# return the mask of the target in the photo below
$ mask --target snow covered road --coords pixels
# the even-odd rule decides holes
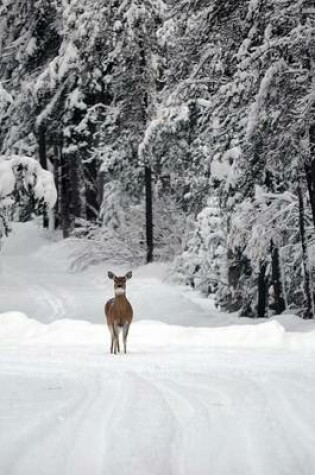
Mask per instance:
[[[72,274],[66,271],[66,256],[59,244],[48,244],[33,226],[18,226],[16,235],[11,237],[2,255],[0,279],[0,430],[0,475],[311,475],[315,472],[315,331],[313,323],[302,322],[294,317],[285,317],[259,324],[216,313],[209,304],[190,293],[161,281],[162,269],[158,267],[137,269],[127,292],[136,308],[136,321],[131,328],[128,355],[108,355],[109,341],[102,311],[103,300],[111,293],[111,285],[105,280],[103,268],[95,268],[80,274]]]
[[[61,348],[47,347],[22,347],[0,348],[0,423],[0,473],[4,475],[54,475],[61,474],[82,475],[91,474],[148,475],[259,474],[266,475],[291,474],[308,475],[315,472],[315,433],[314,390],[315,386],[314,355],[299,354],[278,350],[257,350],[215,349],[204,352],[181,351],[160,353],[154,350],[143,354],[140,348],[125,357],[108,356],[102,346]]]
[[[0,312],[4,312],[14,310],[26,313],[37,320],[48,323],[61,318],[78,319],[98,323],[104,323],[104,305],[107,299],[113,295],[113,284],[107,277],[108,265],[102,265],[93,267],[82,273],[69,271],[69,254],[71,250],[71,244],[55,243],[50,243],[32,223],[15,223],[13,232],[4,244],[4,248],[0,255]],[[156,320],[174,324],[201,326],[205,326],[209,323],[208,312],[199,305],[187,298],[184,293],[180,294],[178,289],[162,282],[165,266],[155,265],[136,269],[127,290],[135,311],[135,320]]]

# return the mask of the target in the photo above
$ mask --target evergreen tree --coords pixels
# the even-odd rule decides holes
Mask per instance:
[[[312,280],[315,275],[307,251],[315,230],[314,19],[307,0],[297,2],[262,0],[221,1],[151,0],[111,0],[105,4],[88,0],[34,0],[28,3],[8,0],[0,6],[0,79],[11,98],[0,104],[0,139],[2,152],[36,155],[42,167],[53,170],[59,193],[56,221],[67,237],[75,229],[88,248],[94,239],[94,254],[104,259],[119,243],[126,260],[172,259],[184,247],[183,255],[176,259],[177,272],[182,280],[202,289],[205,294],[215,293],[218,304],[229,311],[239,310],[244,315],[261,317],[293,309],[308,317],[314,316]],[[88,260],[93,261],[89,250],[84,252]],[[98,237],[101,244],[96,250]]]
[[[160,71],[159,64],[159,50],[157,42],[157,30],[163,14],[163,2],[154,0],[141,1],[137,0],[130,0],[125,2],[111,2],[111,8],[112,48],[109,58],[111,68],[108,75],[108,86],[112,100],[111,104],[100,134],[100,144],[98,148],[102,162],[102,170],[107,180],[118,180],[122,191],[141,200],[144,189],[146,208],[146,224],[147,262],[153,261],[153,230],[152,185],[151,168],[147,157],[138,155],[138,149],[143,137],[148,122],[155,113],[156,96]]]

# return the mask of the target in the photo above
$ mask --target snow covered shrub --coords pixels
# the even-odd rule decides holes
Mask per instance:
[[[126,194],[122,193],[118,182],[113,181],[109,183],[105,184],[100,218],[96,223],[82,220],[78,221],[72,236],[78,240],[73,254],[73,267],[78,270],[83,269],[91,265],[110,260],[118,263],[127,262],[131,265],[138,264],[144,261],[145,251],[145,240],[144,215],[143,206],[132,202]]]
[[[168,195],[156,196],[156,198],[153,206],[154,216],[154,230],[155,252],[155,259],[160,261],[167,262],[173,261],[182,251],[183,247],[192,228],[192,223],[190,218],[184,213],[182,209],[171,196]]]
[[[99,263],[109,261],[113,263],[122,264],[127,262],[131,265],[140,264],[144,259],[144,250],[141,249],[141,244],[134,248],[130,239],[130,234],[123,234],[121,229],[116,230],[112,228],[104,226],[101,222],[90,222],[85,220],[81,220],[76,222],[76,227],[72,235],[73,247],[71,267],[75,270],[83,270],[88,267]]]
[[[277,313],[275,292],[280,291],[280,297],[283,301],[283,307],[292,310],[302,309],[304,297],[303,282],[303,260],[299,222],[299,210],[298,197],[293,193],[287,191],[282,193],[268,193],[261,187],[256,186],[255,197],[246,199],[236,207],[229,235],[229,246],[233,249],[241,249],[243,254],[249,261],[251,270],[246,279],[244,273],[240,286],[244,302],[250,302],[251,310],[245,303],[244,311],[257,315],[257,308],[259,296],[259,280],[262,270],[268,310],[266,316]],[[305,239],[310,240],[312,234],[312,228],[308,226]],[[305,218],[307,223],[311,224],[310,210],[306,210]]]
[[[145,215],[145,206],[143,200],[137,203],[130,198],[127,194],[122,192],[119,182],[113,181],[105,185],[100,220],[95,223],[82,220],[78,221],[73,237],[77,239],[73,256],[73,267],[78,270],[102,261],[108,261],[120,263],[127,262],[131,265],[138,265],[145,262],[146,254]],[[187,218],[170,197],[159,196],[155,193],[153,207],[154,215],[154,244],[155,248],[154,259],[160,261],[172,261],[181,250],[187,224]]]
[[[33,211],[40,213],[46,208],[52,208],[56,202],[57,194],[52,174],[48,171],[43,169],[37,160],[27,157],[14,155],[10,157],[0,157],[0,242],[2,237],[7,235],[9,231],[9,226],[8,222],[14,217],[15,208],[19,206],[23,213],[23,205],[30,206]],[[20,212],[17,218],[20,219]]]
[[[215,198],[210,198],[206,207],[201,211],[197,217],[193,234],[189,240],[185,250],[175,261],[175,272],[176,278],[187,285],[189,285],[207,295],[217,293],[218,302],[223,296],[223,290],[227,285],[226,271],[227,273],[226,262],[227,258],[226,253],[226,234],[224,220],[222,216],[217,202]]]

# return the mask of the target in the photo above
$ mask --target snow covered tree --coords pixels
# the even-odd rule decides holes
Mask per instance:
[[[226,235],[226,224],[221,213],[217,200],[212,198],[208,200],[208,205],[198,214],[193,234],[186,244],[184,252],[178,257],[175,266],[177,277],[183,282],[202,292],[205,295],[216,294],[216,301],[217,305],[221,305],[225,298],[223,292],[219,294],[218,289],[219,283],[223,288],[227,286],[227,276]]]
[[[16,97],[13,106],[4,119],[7,124],[8,132],[3,143],[3,150],[11,150],[22,143],[24,148],[30,142],[29,152],[37,152],[44,167],[47,159],[54,168],[56,180],[60,189],[58,205],[59,217],[66,237],[73,227],[75,218],[86,217],[93,220],[98,216],[100,202],[98,176],[99,161],[92,155],[92,149],[97,141],[96,132],[103,115],[103,105],[107,102],[106,87],[102,79],[103,75],[102,66],[107,56],[106,43],[106,8],[87,0],[72,2],[49,2],[49,8],[45,8],[45,0],[38,1],[30,11],[24,12],[22,4],[15,5],[15,12],[33,27],[26,32],[31,38],[36,58],[42,54],[42,59],[35,71],[27,69],[23,54],[19,55],[22,65],[19,80],[13,82]],[[48,48],[36,39],[44,27],[51,48]],[[4,50],[9,51],[12,45],[8,39]],[[17,30],[14,34],[25,36],[24,31]],[[17,120],[14,115],[23,111],[22,117]],[[12,121],[18,122],[18,127],[12,127]],[[5,74],[8,68],[4,63]],[[34,60],[31,64],[37,64]]]
[[[108,91],[113,99],[108,110],[100,134],[100,143],[98,149],[102,162],[102,170],[107,181],[114,180],[119,180],[122,191],[134,196],[141,200],[144,190],[146,207],[146,225],[147,261],[150,262],[153,258],[152,184],[151,169],[147,158],[142,155],[140,160],[138,153],[138,148],[142,140],[148,122],[155,112],[155,106],[160,70],[160,64],[157,40],[157,30],[162,18],[164,7],[163,1],[158,0],[131,0],[124,2],[114,2],[110,3],[112,49],[108,59],[110,67],[107,76]]]
[[[202,289],[205,294],[214,293],[221,307],[231,311],[240,310],[243,315],[264,317],[288,308],[310,317],[314,315],[312,282],[315,274],[307,252],[315,231],[314,19],[307,0],[297,2],[264,0],[221,1],[151,0],[111,0],[104,4],[90,0],[34,0],[28,3],[8,0],[0,6],[0,79],[12,99],[0,105],[0,139],[2,152],[36,154],[42,167],[53,171],[58,189],[57,222],[67,236],[74,231],[83,238],[88,250],[94,238],[96,255],[103,259],[119,245],[126,259],[140,262],[146,253],[146,261],[175,257],[184,242],[185,249],[177,264],[182,280]]]
[[[312,27],[310,23],[303,25],[303,18],[300,4],[283,3],[276,6],[265,22],[264,39],[252,55],[252,62],[259,62],[258,88],[255,98],[249,109],[246,134],[243,147],[244,159],[240,164],[240,175],[241,193],[246,197],[253,197],[253,185],[263,186],[268,193],[282,193],[288,190],[297,193],[296,183],[300,178],[300,171],[303,167],[303,156],[301,144],[301,140],[307,129],[293,119],[296,115],[296,104],[303,102],[308,95],[310,85],[309,70],[305,67],[305,63],[312,36]],[[284,308],[280,270],[278,265],[280,249],[272,237],[268,249],[271,254],[271,276],[274,295],[276,299],[275,307],[280,313]],[[262,267],[268,255],[267,249],[261,263]],[[305,174],[302,178],[306,184]]]
[[[0,46],[1,50],[0,69],[1,78],[14,100],[8,111],[1,118],[1,136],[2,142],[1,147],[3,151],[21,153],[26,152],[33,153],[36,149],[35,122],[37,113],[29,99],[29,89],[34,86],[35,79],[41,71],[57,53],[61,42],[60,33],[61,21],[60,10],[61,0],[34,0],[30,2],[9,0],[0,6]]]
[[[262,187],[267,195],[280,195],[288,191],[296,193],[297,170],[305,168],[305,148],[312,101],[310,74],[311,69],[307,64],[312,49],[313,33],[313,23],[303,14],[303,3],[256,1],[245,1],[238,4],[213,2],[211,6],[196,1],[193,6],[183,1],[174,6],[174,14],[165,25],[170,46],[175,51],[174,72],[169,73],[171,88],[163,102],[162,120],[153,123],[146,144],[157,158],[159,151],[157,146],[160,136],[167,142],[165,130],[169,130],[177,142],[182,144],[182,136],[179,132],[177,117],[183,117],[183,104],[194,101],[204,108],[199,111],[195,143],[202,144],[205,156],[201,158],[201,169],[210,169],[210,188],[206,183],[201,194],[203,200],[207,193],[217,196],[223,213],[227,218],[228,244],[232,248],[227,250],[228,284],[232,298],[227,308],[234,309],[240,306],[245,314],[257,315],[257,295],[259,316],[265,316],[269,291],[273,294],[272,310],[280,314],[285,305],[280,259],[279,243],[271,235],[265,247],[258,246],[263,252],[258,266],[247,255],[248,245],[253,236],[250,231],[243,244],[237,247],[229,237],[239,214],[246,229],[252,212],[258,211],[255,196],[256,185]],[[196,102],[196,84],[200,85],[204,71],[212,69],[213,84],[203,89],[207,96],[198,93],[199,98]],[[198,167],[190,160],[193,173],[197,171],[193,178],[198,179]],[[198,36],[209,24],[211,35]],[[298,220],[294,220],[295,236],[299,234]],[[260,222],[262,237],[268,224]],[[171,104],[175,104],[180,113],[171,112]],[[178,163],[183,164],[183,157],[177,153]],[[189,57],[190,49],[198,53]],[[214,37],[217,45],[209,45]],[[307,172],[302,179],[306,185]],[[197,32],[190,37],[189,30]],[[162,148],[161,158],[166,162]],[[309,173],[308,184],[312,180]],[[204,53],[200,60],[200,51]]]
[[[31,204],[33,211],[43,213],[46,208],[52,209],[56,202],[57,194],[52,174],[48,171],[43,169],[37,160],[30,157],[18,156],[14,156],[7,157],[0,157],[0,241],[3,236],[7,236],[10,229],[9,224],[9,218],[15,205],[19,203],[23,197],[27,196]]]

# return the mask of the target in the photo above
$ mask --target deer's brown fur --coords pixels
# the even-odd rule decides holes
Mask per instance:
[[[114,281],[114,287],[115,297],[108,300],[105,306],[105,311],[108,327],[111,334],[111,344],[110,351],[115,353],[120,352],[119,337],[120,330],[122,330],[123,336],[124,351],[126,354],[126,346],[129,329],[133,316],[133,310],[131,305],[126,296],[126,280],[132,277],[132,273],[130,272],[123,277],[117,277],[110,271],[107,276]]]

